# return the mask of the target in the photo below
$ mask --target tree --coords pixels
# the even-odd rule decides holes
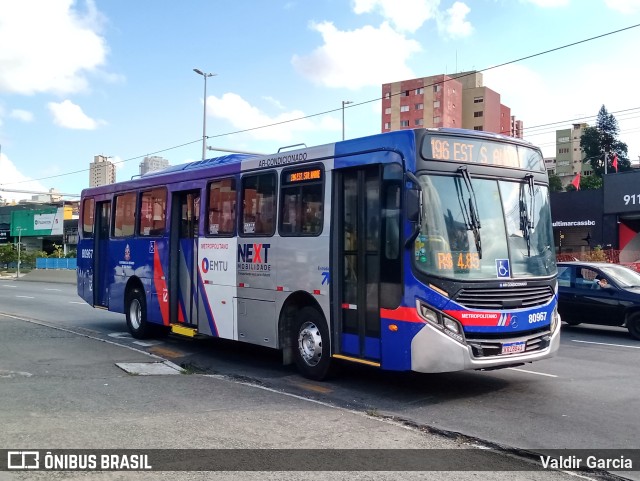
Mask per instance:
[[[549,186],[550,192],[558,192],[562,191],[562,182],[559,176],[555,174],[551,173],[550,175],[549,173]]]
[[[605,157],[607,160],[607,173],[614,171],[611,161],[613,154],[617,154],[618,158],[618,171],[632,170],[628,155],[627,145],[617,139],[619,129],[617,121],[613,115],[608,112],[603,104],[598,113],[595,126],[585,128],[580,141],[580,146],[585,155],[584,162],[589,162],[595,175],[601,178],[604,174]]]
[[[0,264],[4,264],[5,268],[10,263],[17,261],[17,252],[13,244],[2,244],[0,247]]]
[[[580,183],[580,190],[592,190],[601,189],[603,186],[603,182],[602,178],[595,175],[591,175],[587,176],[581,176]]]
[[[603,179],[594,175],[588,176],[580,176],[580,190],[595,190],[603,188]],[[569,192],[577,190],[575,186],[570,183],[565,187],[565,191]]]

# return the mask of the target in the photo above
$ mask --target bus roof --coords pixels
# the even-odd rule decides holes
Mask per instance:
[[[203,170],[217,167],[216,175],[229,175],[241,171],[243,162],[254,159],[267,159],[276,156],[294,155],[298,152],[310,151],[317,151],[323,148],[335,147],[336,154],[340,151],[356,151],[360,149],[366,150],[372,148],[397,148],[400,144],[405,145],[408,137],[414,138],[422,132],[429,134],[437,133],[446,135],[461,136],[468,136],[476,138],[513,143],[534,148],[537,148],[528,141],[499,134],[488,132],[454,128],[421,128],[417,129],[406,129],[376,134],[369,136],[316,146],[263,155],[255,154],[232,154],[171,166],[161,170],[151,172],[139,177],[111,184],[83,189],[82,197],[89,191],[93,194],[98,195],[155,186],[164,181],[168,182],[172,181],[171,175],[185,172]],[[417,148],[415,144],[411,148]]]

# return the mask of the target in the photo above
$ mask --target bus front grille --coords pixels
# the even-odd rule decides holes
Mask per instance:
[[[554,294],[553,289],[549,286],[535,286],[531,287],[525,286],[524,287],[504,288],[466,288],[459,291],[454,300],[461,305],[469,309],[514,309],[529,308],[544,305],[550,301]]]
[[[481,358],[492,357],[501,355],[503,342],[509,342],[526,341],[525,346],[525,350],[521,354],[529,353],[544,350],[550,345],[551,339],[551,332],[547,330],[529,337],[513,339],[514,338],[506,339],[502,342],[495,339],[475,339],[466,341],[471,348],[474,358]]]

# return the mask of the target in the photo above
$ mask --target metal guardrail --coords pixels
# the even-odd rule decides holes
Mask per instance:
[[[36,258],[36,269],[64,269],[75,270],[77,267],[77,258]]]

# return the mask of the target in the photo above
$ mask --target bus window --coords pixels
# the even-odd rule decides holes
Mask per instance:
[[[242,178],[242,222],[240,226],[240,232],[245,235],[266,236],[270,236],[274,234],[276,205],[276,177],[275,173],[265,173],[256,175],[246,176]]]
[[[83,205],[83,213],[82,230],[82,234],[83,238],[92,238],[94,231],[94,213],[95,209],[94,204],[94,199],[90,198],[84,200]]]
[[[231,236],[235,233],[236,203],[236,184],[235,179],[230,178],[212,182],[209,186],[208,210],[206,231],[207,235],[218,236]]]
[[[134,235],[136,211],[136,192],[132,192],[126,194],[115,196],[115,214],[113,236],[116,237],[125,237]]]
[[[141,195],[141,204],[139,224],[139,234],[142,236],[157,236],[162,234],[165,228],[166,210],[166,201],[167,193],[165,188],[159,188],[148,191],[144,191]]]
[[[304,170],[288,171],[283,172],[279,224],[279,231],[282,236],[315,236],[320,234],[322,230],[323,218],[322,198],[323,190],[323,171],[319,168],[308,168]]]

